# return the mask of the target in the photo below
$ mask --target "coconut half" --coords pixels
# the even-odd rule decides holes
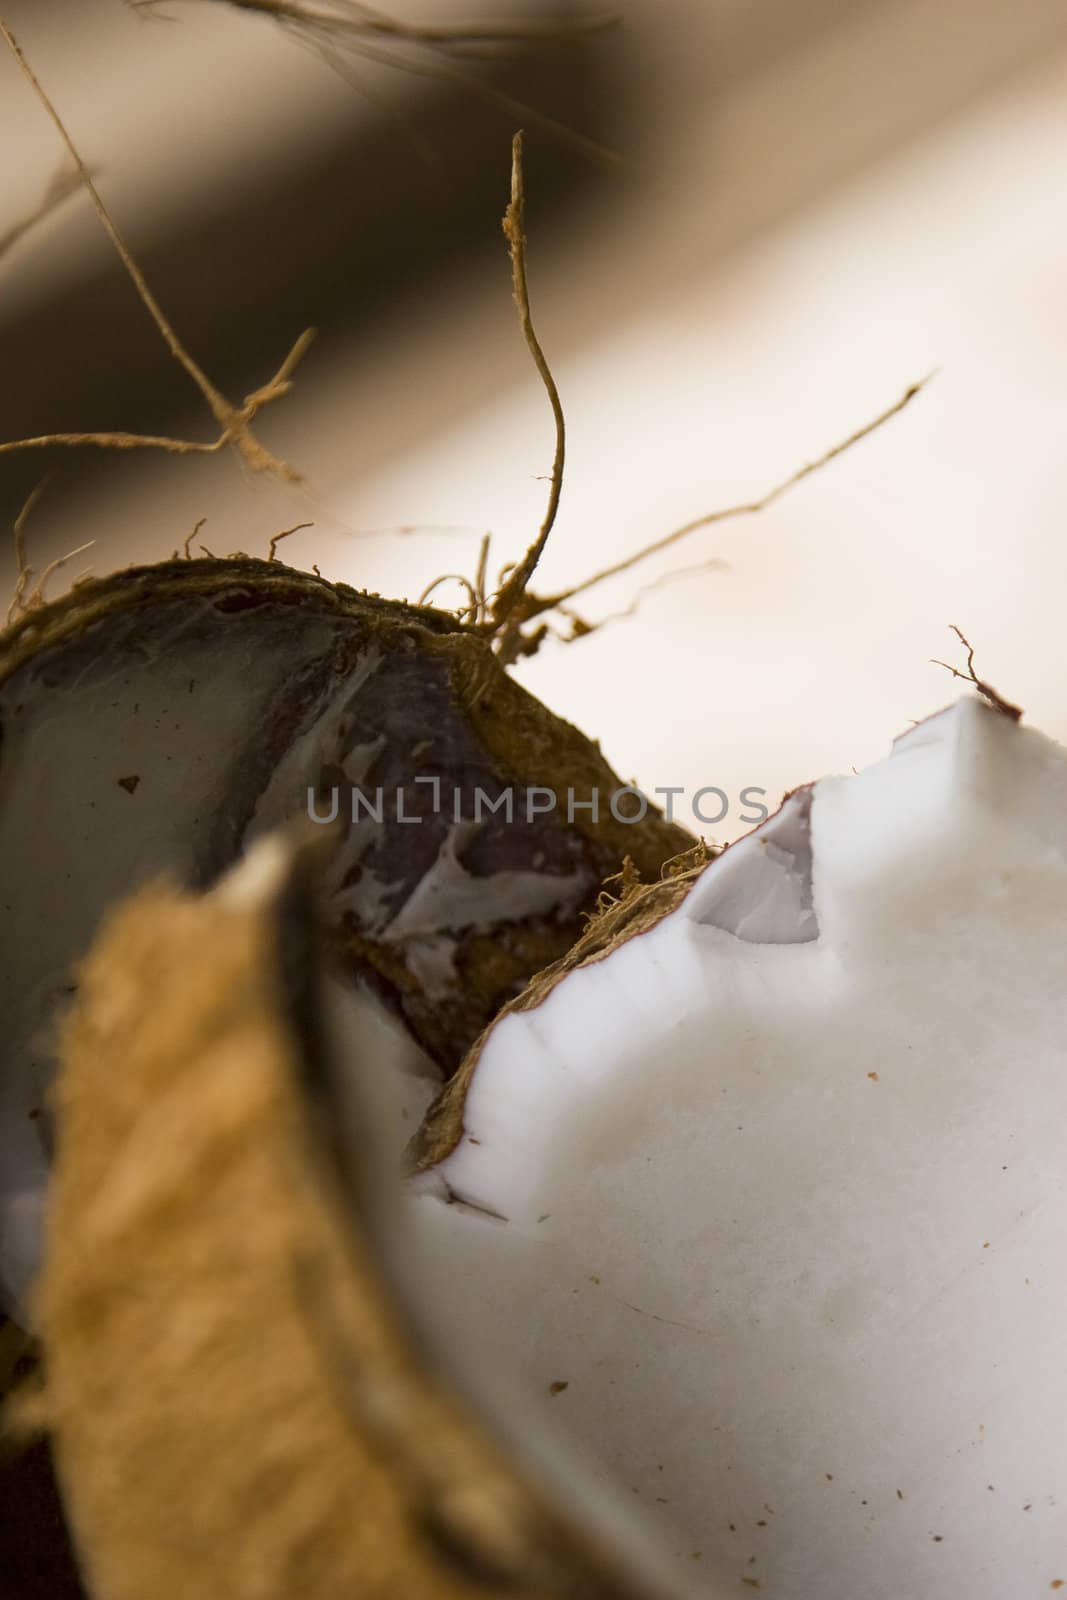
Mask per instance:
[[[890,758],[853,778],[829,778],[788,798],[779,814],[712,863],[616,907],[611,931],[542,979],[491,1028],[423,1132],[423,1174],[409,1198],[403,1280],[423,1323],[469,1375],[507,1374],[539,1416],[585,1452],[595,1474],[658,1522],[666,1544],[717,1593],[817,1600],[1011,1600],[1067,1588],[1067,1014],[1067,751],[977,700],[966,700],[899,738]]]
[[[35,1298],[47,1377],[35,1414],[47,1424],[88,1592],[108,1600],[199,1600],[210,1594],[251,1600],[693,1600],[660,1553],[634,1533],[625,1496],[598,1496],[561,1440],[546,1444],[519,1402],[503,1412],[452,1385],[434,1347],[419,1341],[384,1264],[379,1219],[398,1204],[399,1162],[382,1157],[394,1134],[376,1063],[364,1063],[365,1020],[335,1006],[343,990],[325,983],[304,855],[279,838],[264,840],[207,896],[153,886],[110,915],[81,970],[79,999],[66,1026],[54,1101],[60,1137],[49,1197],[49,1245]],[[351,1205],[337,1182],[341,1139],[358,1161]],[[344,1129],[327,1115],[331,1082],[345,1093]],[[344,1029],[347,1060],[331,1060],[335,1030]]]
[[[56,1021],[75,990],[74,964],[88,948],[104,910],[164,869],[189,887],[206,888],[261,835],[292,818],[312,816],[334,843],[324,885],[324,903],[342,981],[383,999],[390,1015],[377,1023],[382,1048],[424,1074],[409,1096],[415,1120],[441,1081],[426,1089],[426,1073],[452,1071],[496,1011],[538,970],[571,946],[604,881],[630,855],[646,876],[691,840],[652,809],[633,824],[617,819],[606,800],[622,786],[594,745],[513,683],[482,639],[443,612],[378,599],[271,562],[240,559],[177,561],[80,584],[63,600],[31,611],[0,637],[0,902],[3,932],[0,998],[5,1024],[0,1066],[0,1291],[20,1299],[40,1259],[40,1219],[50,1153],[46,1092],[54,1073]],[[594,789],[602,796],[597,818],[584,806]]]

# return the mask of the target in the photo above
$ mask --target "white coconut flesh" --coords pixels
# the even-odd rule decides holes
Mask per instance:
[[[524,1398],[583,1448],[598,1476],[659,1522],[671,1549],[717,1593],[808,1600],[1035,1600],[1067,1582],[1067,751],[970,699],[908,732],[879,766],[796,794],[778,815],[706,869],[678,911],[560,982],[536,1008],[505,1015],[484,1043],[466,1099],[464,1135],[454,1152],[409,1199],[421,1301],[468,1370],[511,1374]]]
[[[333,755],[322,718],[332,710],[334,725],[367,662],[357,663],[346,686],[329,669],[337,625],[329,618],[311,619],[279,608],[274,651],[263,651],[263,620],[258,611],[225,616],[209,601],[182,600],[108,623],[103,645],[93,628],[83,640],[28,663],[5,688],[3,765],[0,769],[0,877],[4,935],[0,998],[5,1023],[0,1084],[0,1298],[18,1304],[40,1261],[42,1217],[49,1159],[45,1092],[54,1072],[57,1025],[66,998],[75,992],[74,963],[87,950],[103,911],[149,878],[166,869],[179,881],[204,884],[240,851],[245,834],[256,830],[256,810],[266,800],[278,750],[287,751],[298,734],[309,759],[303,781],[318,781],[312,758]],[[302,795],[295,779],[287,796],[289,816],[299,815]],[[292,693],[303,678],[307,694]]]

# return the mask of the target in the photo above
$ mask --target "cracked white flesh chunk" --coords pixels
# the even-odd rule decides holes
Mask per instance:
[[[410,1197],[421,1296],[464,1364],[515,1376],[528,1401],[581,1444],[602,1480],[631,1495],[715,1593],[820,1600],[1024,1600],[1067,1584],[1067,751],[975,701],[965,701],[902,737],[889,759],[853,778],[824,780],[705,871],[679,909],[600,960],[571,973],[534,1009],[505,1016],[490,1033],[469,1088],[462,1142],[439,1169],[456,1204],[425,1184]]]

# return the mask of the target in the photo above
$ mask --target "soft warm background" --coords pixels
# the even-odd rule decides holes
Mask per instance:
[[[1054,734],[1067,740],[1067,689],[1062,671],[1067,383],[1067,14],[1059,0],[628,0],[619,36],[488,70],[496,81],[626,153],[621,174],[532,138],[529,173],[530,276],[535,315],[568,411],[570,454],[562,510],[540,583],[569,583],[703,511],[757,494],[866,420],[934,366],[940,376],[902,417],[761,517],[707,530],[641,572],[594,590],[581,609],[590,621],[622,609],[660,571],[715,559],[729,565],[652,591],[633,616],[573,645],[550,644],[520,674],[534,691],[601,739],[610,760],[644,785],[785,786],[876,759],[893,735],[953,692],[931,655],[960,659],[946,625],[959,622],[979,647],[978,668]],[[288,559],[357,585],[414,598],[437,573],[473,570],[480,533],[492,529],[496,561],[514,557],[540,521],[553,442],[549,413],[515,326],[498,218],[506,199],[511,119],[430,80],[353,62],[349,82],[270,23],[212,0],[172,0],[153,21],[115,0],[7,0],[2,9],[61,109],[173,319],[209,372],[235,396],[262,380],[306,322],[323,329],[294,395],[264,420],[263,438],[309,476],[310,494],[247,480],[234,460],[41,455],[0,461],[0,519],[7,526],[46,465],[57,470],[29,528],[35,564],[93,537],[95,571],[170,553],[202,516],[210,549],[264,551],[269,534],[302,519],[317,524],[283,548]],[[0,261],[0,437],[64,428],[166,428],[208,438],[211,424],[164,353],[81,196]],[[0,236],[31,208],[60,160],[54,134],[7,58],[0,61]],[[397,3],[400,16],[473,16],[476,3]]]

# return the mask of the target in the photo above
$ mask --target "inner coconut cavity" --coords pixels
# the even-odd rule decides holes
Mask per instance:
[[[541,1003],[498,1020],[480,1049],[456,1149],[409,1197],[420,1292],[444,1341],[471,1367],[512,1374],[532,1403],[585,1449],[597,1473],[659,1521],[676,1554],[724,1594],[760,1592],[787,1600],[997,1600],[1045,1593],[1067,1579],[1067,1053],[1062,999],[1067,941],[1067,751],[970,699],[912,730],[877,767],[795,793],[769,822],[707,867],[677,911],[556,983]]]
[[[193,889],[209,887],[259,836],[294,822],[332,842],[322,901],[333,957],[391,1062],[403,1057],[417,1077],[400,1094],[409,1113],[425,1102],[430,1061],[447,1076],[495,1013],[538,968],[562,955],[581,931],[581,915],[627,849],[651,871],[690,841],[658,816],[632,828],[584,827],[558,808],[533,815],[526,802],[532,786],[580,781],[609,790],[618,782],[593,746],[512,684],[485,644],[442,614],[353,594],[266,562],[180,562],[126,573],[80,591],[6,635],[0,655],[0,897],[5,932],[0,991],[5,1026],[0,1058],[0,1304],[20,1306],[41,1257],[41,1221],[49,1160],[47,1090],[55,1071],[58,1025],[77,984],[77,967],[108,908],[160,872]],[[381,1020],[383,999],[403,1031]]]

